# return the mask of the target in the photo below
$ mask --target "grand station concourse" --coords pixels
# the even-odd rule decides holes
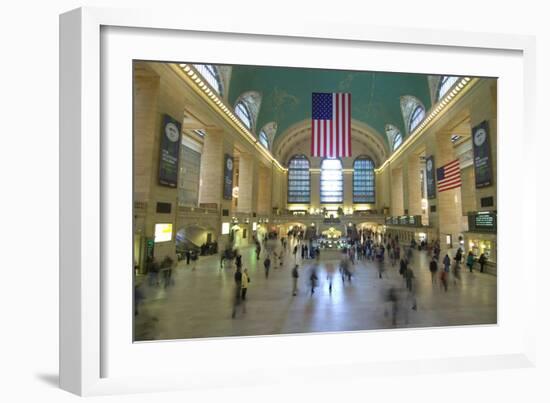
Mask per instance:
[[[135,61],[133,66],[134,244],[135,302],[134,335],[135,341],[435,326],[496,324],[497,219],[497,80],[492,78],[275,67]],[[327,101],[338,116],[339,101],[350,117],[319,132],[317,104]],[[236,271],[246,273],[247,299],[235,301]],[[435,278],[429,267],[434,260],[437,267]]]

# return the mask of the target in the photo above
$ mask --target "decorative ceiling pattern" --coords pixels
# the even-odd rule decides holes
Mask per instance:
[[[257,118],[256,127],[261,128],[269,122],[277,122],[277,137],[284,134],[286,130],[298,122],[311,118],[311,93],[316,92],[350,92],[352,96],[352,118],[365,123],[377,131],[385,143],[388,143],[385,128],[388,123],[394,125],[402,133],[407,133],[401,106],[401,97],[409,95],[419,100],[428,110],[432,104],[428,75],[403,73],[369,72],[278,67],[246,66],[232,66],[228,100],[233,106],[238,98],[244,93],[257,90],[262,96],[261,106]]]

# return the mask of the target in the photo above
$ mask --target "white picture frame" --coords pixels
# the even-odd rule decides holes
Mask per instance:
[[[248,23],[245,28],[235,19],[180,19],[177,15],[151,10],[114,10],[83,7],[60,16],[60,384],[63,389],[81,395],[146,392],[234,385],[240,386],[276,382],[294,383],[298,373],[301,380],[332,378],[351,371],[357,376],[529,367],[535,364],[535,284],[526,280],[535,276],[535,256],[531,254],[514,255],[510,247],[513,235],[506,217],[515,214],[515,220],[522,223],[515,249],[528,250],[529,234],[536,234],[535,223],[522,208],[528,189],[532,196],[536,188],[534,176],[523,176],[508,165],[512,157],[522,165],[528,161],[533,149],[533,119],[535,83],[535,44],[532,36],[374,27],[340,23],[327,24],[305,19],[300,25],[290,26],[265,20]],[[209,47],[221,40],[236,46],[244,43],[256,50],[286,46],[299,49],[312,44],[336,53],[357,52],[383,52],[396,71],[399,66],[394,52],[420,56],[411,59],[406,71],[426,71],[420,60],[430,55],[441,54],[432,61],[434,70],[447,69],[449,73],[496,76],[488,73],[499,71],[499,175],[508,179],[499,183],[499,229],[498,326],[488,326],[391,330],[308,335],[272,336],[132,344],[127,323],[131,320],[131,282],[124,286],[132,270],[119,276],[117,271],[106,269],[127,263],[126,248],[131,257],[130,215],[131,205],[131,182],[124,181],[131,170],[131,146],[127,141],[131,135],[131,71],[126,64],[129,58],[178,61],[173,45],[184,41],[199,59],[213,54]],[[270,64],[269,52],[256,52],[254,60],[226,50],[209,57],[211,62]],[[365,68],[362,57],[338,58],[326,67]],[[280,65],[307,65],[294,51],[279,56]],[[316,353],[320,345],[344,349],[342,356],[328,357]],[[436,339],[450,340],[450,347],[444,353],[425,347]],[[131,371],[136,360],[156,369],[156,374]],[[525,298],[512,304],[507,298],[515,287],[522,287]],[[396,348],[405,339],[419,347],[412,352]],[[373,58],[371,69],[391,69],[378,58]],[[475,57],[484,62],[479,67],[459,60]],[[115,155],[121,157],[121,172],[112,170]],[[520,143],[506,141],[512,133],[522,133]],[[516,201],[508,201],[514,190],[506,182],[516,183]],[[475,337],[480,343],[462,345],[459,341]],[[139,36],[139,52],[131,42]],[[122,297],[114,301],[111,294],[115,291]],[[123,239],[114,249],[112,239]],[[239,352],[245,348],[248,353],[244,360]],[[285,357],[284,351],[300,352]],[[514,278],[509,274],[513,266],[516,273]],[[115,138],[112,131],[122,134]]]

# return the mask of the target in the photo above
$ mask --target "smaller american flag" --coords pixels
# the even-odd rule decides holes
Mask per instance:
[[[456,188],[461,186],[461,176],[459,160],[457,159],[452,161],[441,167],[437,168],[437,181],[438,191],[440,192]]]

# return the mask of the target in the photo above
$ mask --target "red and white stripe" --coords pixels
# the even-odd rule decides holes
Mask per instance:
[[[313,157],[351,157],[351,93],[333,93],[333,108],[332,119],[328,120],[324,119],[312,119],[312,130],[311,153]]]
[[[460,164],[458,159],[443,166],[444,172],[445,172],[443,180],[438,181],[438,191],[440,192],[451,189],[456,188],[461,186],[461,177]]]

